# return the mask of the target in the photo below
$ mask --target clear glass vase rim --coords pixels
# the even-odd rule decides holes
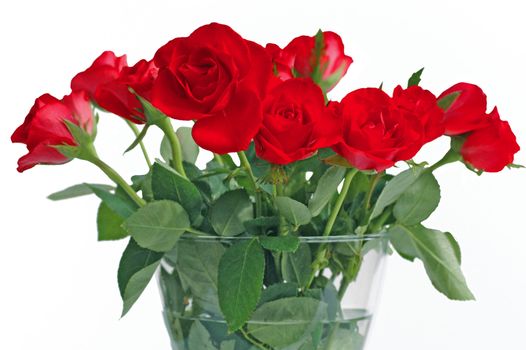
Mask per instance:
[[[387,238],[387,232],[379,232],[379,233],[360,235],[345,235],[323,236],[297,236],[302,243],[327,243],[350,242],[361,242]],[[205,235],[199,235],[185,234],[179,239],[184,240],[206,242],[216,241],[227,242],[231,241],[232,242],[250,240],[259,237],[269,237],[267,236],[235,236],[231,237],[227,236]]]

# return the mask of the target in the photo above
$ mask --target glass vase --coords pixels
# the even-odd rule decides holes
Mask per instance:
[[[206,350],[210,349],[227,350],[363,350],[369,330],[382,278],[382,273],[388,246],[387,238],[381,234],[363,236],[300,237],[300,244],[294,252],[278,252],[265,250],[265,267],[264,284],[257,307],[246,324],[235,332],[229,332],[219,304],[218,291],[218,268],[221,257],[228,247],[246,238],[204,237],[182,236],[175,249],[164,257],[158,273],[165,322],[173,350]]]

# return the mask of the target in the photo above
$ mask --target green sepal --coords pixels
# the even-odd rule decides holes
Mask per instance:
[[[421,80],[421,76],[424,70],[424,68],[421,68],[421,69],[412,74],[408,81],[408,87],[414,86],[418,86]]]
[[[314,64],[312,72],[311,77],[314,82],[319,85],[322,80],[322,77],[325,69],[320,66],[321,60],[325,46],[323,30],[319,29],[315,36],[315,43],[313,51],[314,60]]]
[[[136,96],[136,97],[142,105],[147,124],[150,125],[157,125],[168,117],[165,114],[152,105],[149,101],[145,99],[138,94],[131,88],[129,88],[129,91]]]
[[[150,126],[151,125],[146,124],[141,131],[137,136],[133,142],[124,152],[125,153],[126,153],[132,150],[138,145],[140,144],[146,135],[147,132]]]
[[[460,92],[456,91],[449,94],[443,97],[437,101],[438,106],[445,112],[449,109],[451,105],[455,102],[460,95]]]
[[[65,125],[75,141],[76,145],[71,145],[65,144],[52,146],[65,156],[72,159],[75,158],[91,161],[97,157],[95,149],[93,145],[94,137],[86,130],[80,126],[68,120],[64,120]]]

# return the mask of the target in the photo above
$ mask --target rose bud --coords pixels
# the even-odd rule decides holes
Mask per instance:
[[[129,91],[131,87],[136,94],[147,100],[151,99],[151,90],[154,81],[157,76],[158,71],[153,62],[149,62],[145,60],[141,60],[132,67],[123,67],[117,78],[99,86],[96,90],[94,99],[97,104],[108,111],[127,119],[138,124],[146,122],[141,103],[135,94]]]
[[[266,49],[273,59],[275,73],[283,80],[289,79],[293,77],[310,77],[326,92],[330,91],[340,80],[346,73],[350,65],[353,61],[351,57],[345,55],[343,42],[338,34],[329,31],[327,32],[321,32],[316,36],[312,37],[306,36],[301,36],[294,39],[282,50],[276,44],[268,44]],[[316,42],[317,38],[321,39],[321,45],[319,53],[316,49]]]
[[[516,141],[516,138],[507,121],[501,121],[497,108],[495,108],[490,114],[484,117],[485,126],[477,129],[468,135],[460,151],[464,161],[479,170],[490,172],[499,172],[506,166],[512,164],[514,159],[514,154],[518,152],[520,148]]]
[[[84,90],[88,93],[89,97],[93,99],[97,88],[102,85],[116,79],[119,75],[122,69],[127,66],[126,55],[118,57],[111,51],[105,51],[95,60],[89,68],[84,71],[77,74],[71,81],[71,87],[72,91]]]
[[[457,92],[458,96],[444,112],[445,133],[450,136],[463,134],[477,129],[485,124],[487,103],[487,98],[481,88],[475,85],[467,83],[458,83],[443,92],[438,98],[439,100]]]
[[[11,138],[12,142],[26,144],[29,153],[20,158],[18,162],[18,171],[22,172],[38,164],[62,164],[67,162],[71,159],[58,151],[54,146],[61,146],[65,145],[76,146],[76,142],[66,125],[66,120],[79,126],[87,132],[91,133],[93,129],[93,122],[91,106],[88,96],[84,91],[72,93],[59,100],[49,94],[45,94],[36,99],[35,103],[27,115],[23,124],[15,130]]]

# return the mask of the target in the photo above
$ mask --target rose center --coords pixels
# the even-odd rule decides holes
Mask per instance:
[[[295,121],[301,123],[303,122],[303,116],[300,109],[296,106],[294,105],[290,105],[288,106],[283,106],[278,109],[277,114],[283,118],[290,121]]]

